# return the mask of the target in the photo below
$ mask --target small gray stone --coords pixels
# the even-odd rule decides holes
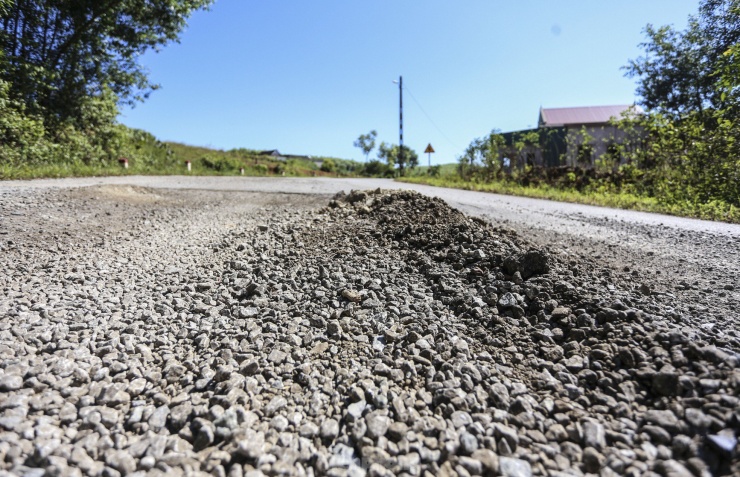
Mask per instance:
[[[598,450],[600,450],[606,447],[605,432],[604,426],[596,421],[587,420],[582,423],[583,435],[583,443],[584,447],[592,447]]]
[[[259,369],[259,365],[257,360],[253,359],[245,362],[241,365],[240,369],[240,373],[246,376],[252,376],[256,374]]]
[[[112,407],[121,404],[125,404],[131,401],[130,395],[123,390],[127,387],[125,384],[115,383],[104,388],[98,399],[98,403]]]
[[[312,438],[318,434],[319,434],[319,429],[317,425],[312,422],[307,422],[300,426],[299,432],[299,436],[307,438]]]
[[[504,439],[507,443],[511,451],[515,451],[518,445],[519,441],[518,433],[512,428],[499,423],[495,423],[494,428],[495,436],[498,438]]]
[[[286,417],[279,415],[273,417],[270,423],[270,427],[280,432],[284,431],[288,428],[289,424],[288,420]]]
[[[136,467],[137,467],[135,459],[125,450],[116,450],[110,449],[106,452],[105,459],[106,465],[107,465],[119,471],[123,475],[128,475],[136,471]]]
[[[330,418],[325,420],[321,423],[319,433],[322,438],[328,440],[335,440],[339,433],[339,425],[338,421],[332,418]]]
[[[668,410],[658,410],[652,409],[644,412],[644,419],[648,422],[654,424],[663,428],[669,432],[674,433],[678,432],[678,420],[672,411]]]
[[[695,474],[688,470],[684,465],[673,459],[662,461],[656,462],[656,471],[663,475],[667,477],[694,477]]]
[[[381,411],[373,411],[366,416],[365,420],[367,427],[367,432],[370,437],[375,439],[385,435],[390,425],[390,418]]]
[[[282,364],[283,360],[284,362],[288,355],[284,352],[278,349],[273,349],[268,356],[267,360],[275,364]]]
[[[713,448],[722,455],[729,459],[733,454],[737,445],[737,439],[731,429],[726,431],[723,431],[717,434],[712,434],[707,436],[707,440],[712,447]]]
[[[167,419],[170,413],[170,408],[166,405],[162,405],[155,410],[152,414],[148,421],[148,422],[151,427],[155,432],[161,429],[166,425]]]
[[[240,318],[252,318],[259,315],[259,309],[255,307],[240,307],[238,311],[238,314]]]
[[[679,374],[675,372],[665,371],[660,371],[653,376],[652,383],[652,388],[655,393],[664,396],[677,396],[679,389]]]
[[[364,411],[367,406],[367,404],[364,400],[360,400],[351,404],[347,407],[347,414],[352,420],[356,420],[361,418]]]
[[[471,418],[470,414],[464,411],[455,411],[451,414],[450,418],[454,427],[454,428],[458,429],[469,425],[473,423],[473,419]]]
[[[395,442],[399,441],[405,437],[408,431],[408,426],[403,422],[398,421],[391,423],[386,434],[388,438]]]
[[[271,416],[282,409],[287,405],[287,401],[284,397],[280,396],[274,396],[270,401],[264,408],[266,415]]]
[[[519,459],[508,457],[499,457],[499,472],[502,477],[532,477],[532,470],[529,462]]]
[[[237,444],[236,453],[249,459],[257,459],[263,454],[264,438],[263,434],[258,434],[254,433],[248,434],[247,438],[240,440]]]
[[[466,432],[461,434],[459,438],[460,446],[460,451],[465,455],[470,455],[478,449],[478,441],[476,437],[472,434]]]
[[[604,456],[593,447],[586,447],[583,452],[582,457],[585,469],[588,472],[594,473],[598,473],[604,464],[605,460],[606,460]]]
[[[483,467],[488,473],[493,474],[497,474],[499,471],[499,458],[497,454],[492,451],[488,449],[479,449],[472,453],[471,457],[476,460],[480,461]]]
[[[513,294],[508,292],[499,297],[498,305],[505,309],[517,305],[517,301]]]
[[[22,377],[18,375],[12,374],[3,374],[0,378],[0,391],[5,392],[18,390],[22,387],[24,382]]]

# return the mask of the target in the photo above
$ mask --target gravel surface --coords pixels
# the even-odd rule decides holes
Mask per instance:
[[[740,430],[737,259],[721,253],[738,248],[732,233],[708,233],[699,250],[671,269],[670,255],[683,252],[679,234],[703,233],[585,217],[582,222],[609,232],[577,238],[566,228],[524,228],[514,219],[485,220],[465,215],[442,201],[412,192],[355,192],[329,200],[326,195],[164,190],[112,184],[85,188],[22,188],[17,184],[0,189],[0,383],[0,468],[8,475],[262,475],[507,475],[696,475],[740,475],[737,435]],[[651,242],[609,245],[616,236],[658,235]],[[680,272],[706,280],[675,284]]]

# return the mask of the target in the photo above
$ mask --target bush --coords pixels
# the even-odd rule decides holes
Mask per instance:
[[[325,172],[329,172],[331,173],[336,172],[337,168],[336,162],[329,158],[327,158],[322,161],[322,164],[320,170]]]
[[[240,168],[243,167],[243,163],[237,159],[220,155],[211,155],[202,156],[201,163],[204,167],[220,172],[239,171]]]
[[[376,160],[372,160],[365,164],[364,169],[363,167],[362,175],[368,176],[379,177],[393,177],[395,172],[393,168],[387,164]]]

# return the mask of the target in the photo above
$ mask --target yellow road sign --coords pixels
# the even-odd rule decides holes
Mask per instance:
[[[432,146],[430,142],[424,152],[425,153],[434,153],[435,151]]]

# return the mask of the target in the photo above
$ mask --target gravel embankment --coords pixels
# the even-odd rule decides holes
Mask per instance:
[[[411,475],[637,475],[694,476],[740,474],[737,436],[740,431],[740,342],[736,316],[708,324],[691,304],[653,295],[649,286],[574,256],[566,259],[555,249],[539,248],[488,222],[466,216],[440,201],[411,192],[354,193],[329,201],[305,196],[157,191],[111,186],[99,188],[10,194],[0,197],[0,409],[0,469],[16,475],[222,475]]]

